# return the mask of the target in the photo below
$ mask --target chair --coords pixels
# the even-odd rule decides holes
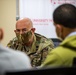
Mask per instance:
[[[62,41],[57,38],[51,38],[54,44],[54,47],[57,47]]]

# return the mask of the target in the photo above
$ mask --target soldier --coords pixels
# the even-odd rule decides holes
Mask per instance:
[[[16,30],[14,30],[16,34],[16,37],[7,44],[8,47],[18,50],[25,52],[30,58],[31,60],[31,65],[34,67],[40,66],[45,59],[47,55],[49,52],[50,49],[51,51],[54,47],[53,41],[49,39],[48,39],[45,37],[39,34],[35,33],[35,28],[33,28],[33,24],[31,20],[28,18],[23,18],[25,19],[21,19],[17,21],[16,26]]]

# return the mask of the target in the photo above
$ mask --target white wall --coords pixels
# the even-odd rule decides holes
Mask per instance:
[[[55,28],[53,24],[53,20],[52,17],[53,15],[52,14],[54,9],[58,6],[64,3],[70,3],[76,5],[76,0],[20,0],[20,18],[28,17],[32,20],[33,24],[33,25],[36,29],[36,32],[41,34],[49,38],[57,38],[56,31],[55,33]]]

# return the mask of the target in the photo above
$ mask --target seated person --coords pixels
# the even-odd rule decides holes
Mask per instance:
[[[63,40],[61,44],[60,42],[60,45],[52,50],[53,51],[50,51],[49,55],[47,57],[44,62],[41,66],[42,67],[63,67],[61,66],[65,67],[69,67],[73,66],[73,62],[76,57],[76,7],[74,5],[70,4],[63,4],[61,5],[55,9],[53,13],[53,17],[54,25],[56,30],[57,36],[61,38]]]
[[[7,46],[13,49],[19,50],[26,53],[30,58],[31,60],[31,65],[34,67],[40,66],[41,64],[45,59],[50,50],[52,50],[54,47],[53,41],[39,34],[35,33],[35,28],[33,28],[33,24],[31,20],[28,18],[24,18],[19,20],[18,20],[16,24],[16,30],[14,30],[16,35],[16,37],[12,40],[9,42]]]
[[[0,75],[3,75],[7,72],[14,71],[18,71],[27,70],[32,68],[31,63],[29,57],[25,54],[19,51],[15,51],[9,48],[5,47],[4,47],[0,44]],[[4,29],[0,28],[0,43],[2,39],[3,39],[3,33],[4,35],[3,31],[3,30]],[[25,59],[24,60],[24,58],[25,58]]]

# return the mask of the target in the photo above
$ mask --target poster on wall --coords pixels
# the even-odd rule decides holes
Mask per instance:
[[[70,3],[74,5],[76,5],[76,0],[20,0],[19,4],[20,3],[19,5],[21,6],[19,6],[20,8],[19,12],[20,10],[20,16],[19,14],[20,18],[22,18],[27,17],[31,19],[33,23],[33,27],[37,29],[36,30],[35,32],[43,35],[49,38],[57,38],[55,31],[55,26],[54,28],[53,22],[52,15],[55,8],[60,5],[64,3]]]

